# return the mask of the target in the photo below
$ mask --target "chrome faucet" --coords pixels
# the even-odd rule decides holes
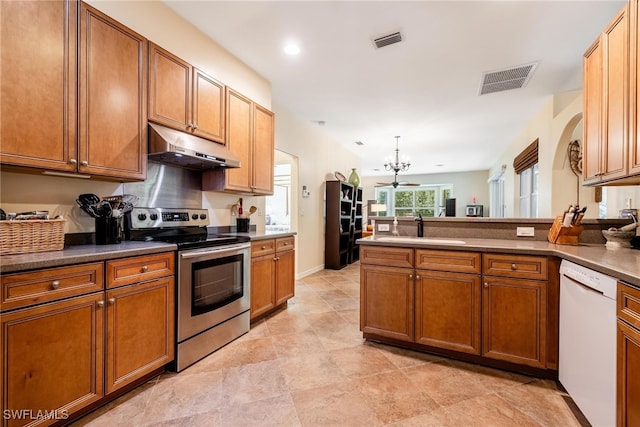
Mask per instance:
[[[424,224],[423,219],[420,213],[418,214],[418,218],[414,218],[414,219],[417,223],[417,237],[424,237]]]

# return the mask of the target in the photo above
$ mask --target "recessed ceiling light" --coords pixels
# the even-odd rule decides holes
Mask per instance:
[[[284,52],[288,55],[294,56],[299,54],[301,50],[299,46],[300,45],[298,45],[294,43],[288,43],[288,44],[284,46]]]

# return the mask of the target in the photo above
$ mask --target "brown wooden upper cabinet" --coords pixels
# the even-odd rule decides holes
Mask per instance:
[[[64,0],[45,2],[0,2],[0,12],[2,28],[0,79],[2,87],[0,162],[4,165],[86,174],[119,181],[140,180],[146,177],[147,142],[146,137],[146,39],[84,3]],[[46,49],[34,49],[33,46],[46,46]]]
[[[227,148],[240,158],[241,168],[225,169],[220,168],[203,172],[203,190],[233,192],[260,195],[273,195],[274,137],[274,114],[270,111],[253,102],[248,98],[228,87],[226,93],[227,115]]]
[[[629,6],[630,22],[630,117],[629,124],[630,128],[629,139],[629,176],[640,176],[640,139],[638,136],[638,128],[640,125],[640,85],[638,81],[640,74],[640,4],[639,0],[632,0]]]
[[[225,140],[225,86],[204,72],[153,43],[149,41],[149,120],[162,124],[177,130],[188,132],[200,137],[224,144]]]
[[[584,55],[584,110],[585,124],[584,128],[585,144],[583,164],[584,184],[596,184],[627,176],[628,134],[629,62],[629,9],[626,5],[618,14]]]

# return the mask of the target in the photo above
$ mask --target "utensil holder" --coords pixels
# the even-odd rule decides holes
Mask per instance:
[[[237,232],[249,232],[249,228],[250,220],[249,218],[236,218],[236,224]]]
[[[95,242],[97,245],[118,244],[122,241],[122,217],[114,217],[101,217],[95,218]]]
[[[561,244],[572,244],[574,245],[578,243],[579,237],[584,229],[584,227],[580,225],[572,225],[568,227],[563,227],[563,216],[559,216],[554,219],[554,223],[548,233],[548,240],[550,243]]]

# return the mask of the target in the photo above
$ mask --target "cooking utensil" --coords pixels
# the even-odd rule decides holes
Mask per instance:
[[[112,216],[112,213],[113,209],[111,203],[107,201],[100,201],[95,207],[95,212],[98,216],[99,217],[104,218]]]
[[[83,194],[80,194],[78,197],[79,202],[84,205],[96,205],[100,202],[100,198],[96,195],[91,193],[87,193]]]
[[[252,205],[249,209],[249,212],[247,216],[250,216],[257,211],[257,207],[253,206]]]

